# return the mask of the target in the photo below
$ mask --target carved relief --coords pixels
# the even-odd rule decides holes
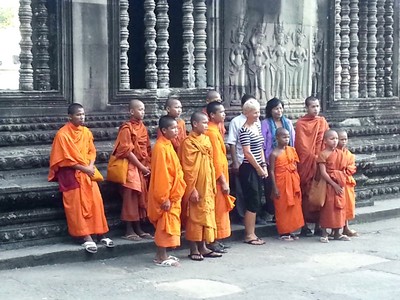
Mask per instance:
[[[312,71],[311,70],[312,78],[312,82],[311,95],[315,97],[320,97],[322,90],[322,57],[323,43],[324,43],[323,39],[318,39],[318,34],[317,32],[314,34],[311,53],[312,57],[312,65],[311,63]]]
[[[291,98],[298,99],[305,98],[307,93],[304,93],[304,85],[303,81],[305,68],[305,63],[308,59],[308,49],[304,48],[302,44],[305,37],[306,37],[304,33],[302,28],[298,28],[295,34],[291,35],[295,46],[290,53],[290,60],[292,63],[293,68],[291,90]]]

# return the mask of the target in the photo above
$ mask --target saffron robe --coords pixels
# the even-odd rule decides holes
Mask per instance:
[[[316,159],[321,151],[322,151],[324,146],[323,141],[323,134],[330,128],[327,122],[323,116],[312,117],[305,115],[298,120],[295,127],[295,147],[300,161],[298,164],[298,172],[300,177],[302,196],[302,202],[303,214],[306,222],[314,223],[318,222],[319,214],[310,204],[308,200],[308,196],[312,180],[317,168]]]
[[[296,164],[300,161],[294,147],[287,146],[277,158],[276,156],[274,173],[275,175],[275,180],[276,186],[280,193],[280,197],[274,199],[275,213],[277,230],[280,235],[294,232],[296,230],[304,226],[304,221],[301,204],[302,200],[301,198],[300,181]]]
[[[356,182],[353,176],[356,172],[355,155],[350,152],[347,148],[342,150],[346,160],[346,166],[345,170],[346,178],[346,184],[344,189],[346,201],[346,220],[351,220],[355,218],[355,190]]]
[[[216,123],[208,122],[208,129],[205,134],[208,136],[211,142],[213,150],[213,162],[215,170],[215,175],[216,181],[223,174],[225,178],[228,185],[229,184],[229,180],[228,163],[226,155],[226,149],[223,137],[220,132],[218,127]],[[229,195],[226,195],[222,193],[221,185],[217,181],[217,191],[215,199],[215,216],[217,227],[217,239],[221,239],[229,237],[231,234],[231,229],[230,225],[229,212],[233,209],[234,205],[235,198]]]
[[[182,119],[177,119],[178,130],[178,134],[177,137],[171,140],[172,145],[176,152],[177,153],[179,153],[179,149],[182,142],[187,136],[186,129],[185,121]],[[158,127],[157,134],[157,138],[158,138],[163,135]]]
[[[147,197],[148,178],[144,176],[142,172],[133,164],[129,161],[126,177],[127,179],[125,184],[122,184],[121,193],[123,202],[121,212],[121,220],[126,221],[138,221],[146,217]],[[150,168],[151,148],[149,136],[146,128],[142,121],[132,120],[121,125],[115,144],[116,145],[114,155],[118,158],[128,158],[130,152],[132,152],[143,165]]]
[[[73,166],[78,165],[89,166],[90,162],[95,160],[96,156],[96,152],[91,131],[87,127],[81,126],[77,127],[69,122],[58,131],[53,141],[50,156],[50,168],[48,176],[48,181],[58,181],[61,189],[62,186],[63,201],[67,222],[69,232],[71,236],[80,237],[93,234],[104,234],[109,230],[105,216],[103,202],[97,182],[91,180],[90,176],[78,170],[72,169]]]
[[[320,212],[320,226],[323,228],[341,228],[345,225],[346,217],[346,203],[345,194],[339,195],[336,194],[333,186],[328,183],[327,182],[325,203]],[[318,164],[323,163],[326,167],[326,171],[330,178],[338,184],[344,189],[346,184],[346,176],[345,172],[346,164],[346,160],[343,151],[336,149],[331,152],[325,150],[320,153],[317,162]]]
[[[148,217],[150,221],[154,226],[156,230],[154,238],[155,242],[158,247],[176,247],[180,245],[180,233],[181,225],[180,221],[181,205],[181,200],[185,192],[186,185],[182,169],[177,155],[172,145],[171,141],[162,136],[157,139],[152,151],[151,170],[152,174],[150,180],[148,198]],[[162,210],[161,206],[166,200],[170,200],[171,204],[169,211]]]
[[[188,241],[205,241],[211,244],[215,239],[216,235],[215,206],[216,184],[215,171],[213,163],[212,145],[209,138],[203,134],[199,135],[195,132],[191,132],[181,145],[180,159],[186,184],[187,184],[185,194],[182,201],[186,204],[186,210],[181,213],[187,216],[186,229],[185,236]],[[195,188],[199,195],[199,202],[196,203],[188,200]],[[184,204],[181,208],[184,209]]]
[[[220,133],[222,136],[223,137],[224,137],[226,132],[225,125],[224,123],[218,123],[218,126],[217,124]],[[202,111],[202,112],[208,116],[207,111],[205,106]]]

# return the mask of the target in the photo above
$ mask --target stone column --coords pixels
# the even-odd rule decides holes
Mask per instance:
[[[108,33],[107,22],[108,18],[107,9],[108,0],[75,0],[72,2],[73,46],[73,92],[73,102],[81,103],[85,107],[86,111],[96,111],[104,109],[108,102]]]
[[[31,0],[20,0],[19,14],[20,24],[21,41],[20,44],[21,50],[19,58],[20,60],[20,68],[19,89],[26,91],[33,90],[33,77],[32,58],[33,60],[32,51],[32,26],[31,28],[32,17]]]

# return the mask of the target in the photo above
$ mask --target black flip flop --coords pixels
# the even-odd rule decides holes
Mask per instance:
[[[205,258],[218,258],[222,257],[222,254],[212,251],[208,252],[210,253],[203,254],[201,255]]]
[[[204,259],[203,255],[199,253],[200,254],[189,254],[188,256],[191,260],[196,261],[203,261]]]

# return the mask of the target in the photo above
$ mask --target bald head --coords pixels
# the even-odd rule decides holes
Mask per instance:
[[[206,102],[207,104],[215,101],[219,102],[223,102],[222,101],[220,93],[215,90],[212,90],[208,91],[208,92],[206,96]]]
[[[289,133],[289,131],[283,127],[279,127],[281,128],[277,128],[276,131],[276,137],[286,135],[290,134]]]
[[[181,104],[180,100],[178,98],[174,97],[171,97],[167,99],[165,103],[165,109],[170,108],[174,106],[179,103],[180,104]]]
[[[326,131],[325,130],[324,136],[324,140],[328,139],[333,136],[336,136],[337,138],[338,134],[335,130],[330,129]]]
[[[137,99],[132,99],[134,100],[131,100],[129,104],[129,108],[130,110],[132,109],[136,109],[142,106],[144,106],[144,103],[141,101]]]
[[[197,123],[201,122],[206,121],[208,122],[208,118],[207,115],[202,112],[194,112],[191,116],[190,122],[193,128],[193,124],[196,122]]]
[[[145,112],[145,106],[143,102],[139,100],[135,99],[133,100],[131,100],[129,104],[129,110],[131,117],[132,118],[139,121],[143,120]]]

